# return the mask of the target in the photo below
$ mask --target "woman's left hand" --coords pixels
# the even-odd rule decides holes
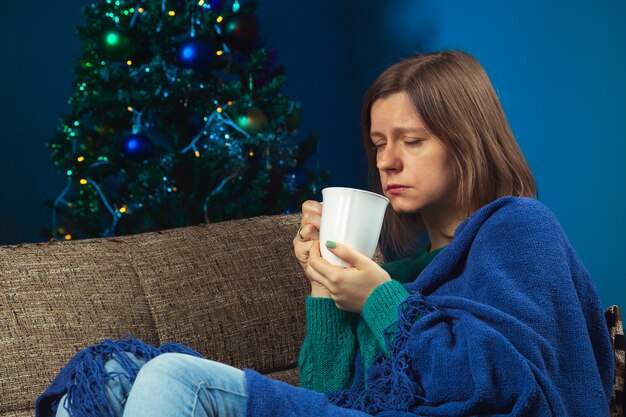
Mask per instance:
[[[338,308],[349,312],[361,313],[365,302],[377,286],[391,279],[390,275],[375,262],[369,258],[346,245],[337,243],[335,248],[326,247],[335,255],[352,266],[350,267],[337,266],[328,262],[321,257],[319,240],[310,249],[308,264],[310,278],[326,287],[330,291],[331,296]]]

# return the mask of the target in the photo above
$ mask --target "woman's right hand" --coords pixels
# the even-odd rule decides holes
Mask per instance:
[[[311,248],[315,242],[319,240],[319,232],[321,221],[322,207],[322,203],[312,200],[306,200],[302,206],[302,219],[300,227],[293,241],[295,255],[299,263],[307,275],[310,281],[312,287],[312,291],[311,295],[315,297],[323,297],[330,298],[330,292],[322,285],[312,280],[308,275],[307,271],[309,255]]]

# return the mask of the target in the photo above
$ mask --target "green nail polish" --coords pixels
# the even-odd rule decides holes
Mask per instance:
[[[330,249],[332,249],[336,248],[336,243],[334,241],[328,240],[326,242],[326,247]]]

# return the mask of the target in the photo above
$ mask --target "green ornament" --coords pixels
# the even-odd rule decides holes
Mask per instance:
[[[249,133],[257,133],[263,129],[268,125],[268,121],[267,117],[263,111],[257,107],[251,107],[243,114],[235,118],[235,122],[238,126],[244,130]]]
[[[102,54],[105,59],[120,61],[127,60],[131,55],[133,51],[132,45],[129,39],[125,36],[115,31],[108,31],[103,34],[102,41]]]

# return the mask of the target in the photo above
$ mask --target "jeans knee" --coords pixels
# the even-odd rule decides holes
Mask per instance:
[[[185,354],[177,353],[164,353],[147,362],[141,369],[137,377],[137,382],[141,379],[140,383],[157,383],[158,380],[162,384],[168,381],[172,384],[181,384],[191,386],[196,386],[201,383],[210,386],[239,386],[244,379],[243,371],[225,364]]]
[[[164,353],[148,361],[141,368],[137,376],[137,380],[142,379],[152,381],[162,381],[170,379],[180,380],[182,376],[184,380],[185,371],[184,360],[186,355],[178,353]]]
[[[164,353],[147,362],[140,370],[131,393],[128,398],[126,413],[130,415],[161,415],[165,416],[205,414],[200,415],[245,415],[246,394],[245,379],[243,371],[218,362],[178,353]],[[147,403],[152,408],[146,409]]]

